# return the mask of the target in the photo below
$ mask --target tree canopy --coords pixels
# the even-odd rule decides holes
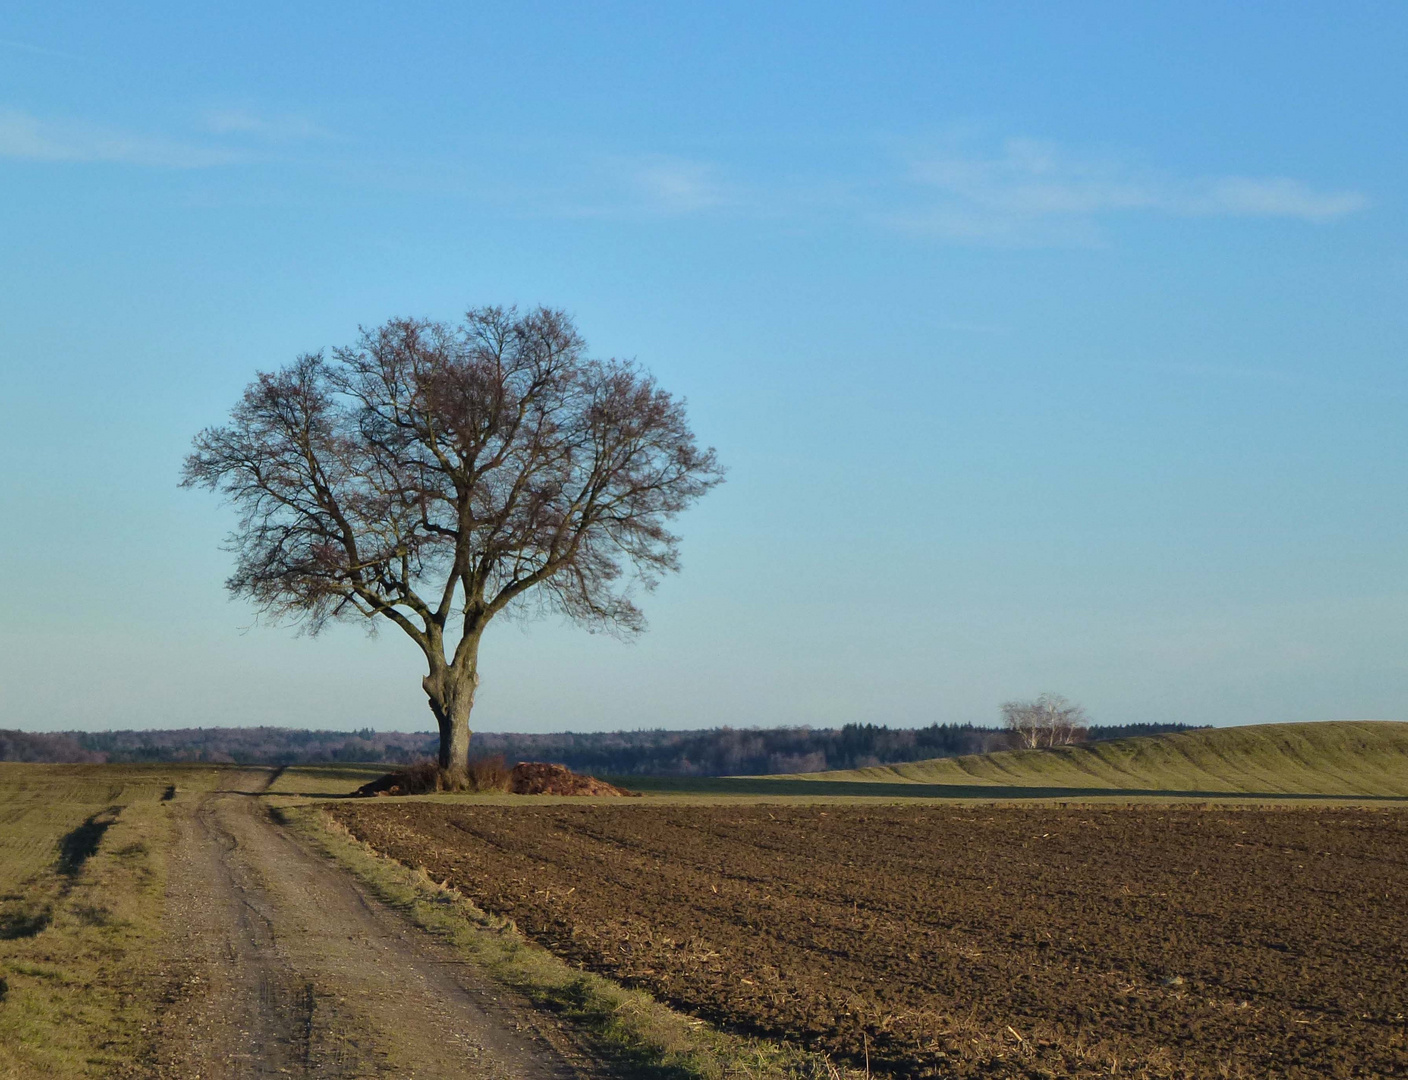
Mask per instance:
[[[1020,746],[1031,749],[1053,747],[1083,741],[1086,736],[1089,723],[1085,709],[1058,694],[1044,693],[1032,701],[1008,701],[1001,706],[1005,729],[1014,734]]]
[[[630,633],[645,627],[633,596],[679,566],[679,539],[668,527],[672,519],[723,479],[715,452],[698,447],[683,406],[633,362],[591,359],[571,320],[560,311],[474,308],[457,324],[400,318],[361,333],[353,346],[302,356],[278,371],[259,374],[232,411],[229,423],[201,431],[185,464],[182,483],[222,492],[241,515],[228,544],[237,561],[227,587],[274,620],[295,622],[313,634],[337,619],[391,621],[417,643],[428,661],[423,686],[439,727],[441,769],[461,770],[467,762],[470,712],[478,682],[478,647],[487,622],[504,611],[556,611],[584,625]]]

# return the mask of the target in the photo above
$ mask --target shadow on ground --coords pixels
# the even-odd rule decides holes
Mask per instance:
[[[89,817],[80,825],[62,837],[59,843],[59,857],[56,868],[59,873],[72,880],[76,878],[86,861],[97,852],[104,834],[116,821],[122,806],[112,806]]]

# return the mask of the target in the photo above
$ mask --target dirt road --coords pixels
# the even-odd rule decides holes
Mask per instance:
[[[508,1080],[570,1080],[588,1071],[584,1061],[546,1020],[512,1001],[448,950],[360,891],[350,878],[302,848],[270,819],[259,793],[269,782],[271,772],[234,773],[225,789],[202,797],[185,812],[170,866],[168,896],[170,952],[166,968],[172,999],[163,1016],[151,1075],[164,1080],[241,1080],[253,1077],[327,1077],[504,1078]]]

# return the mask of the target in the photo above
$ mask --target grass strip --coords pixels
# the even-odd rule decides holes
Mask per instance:
[[[220,774],[206,765],[57,765],[0,763],[0,1034],[0,1080],[97,1078],[139,1076],[155,1037],[157,1012],[165,985],[159,974],[168,858],[176,818],[195,793],[215,787]]]
[[[165,808],[153,803],[129,806],[104,825],[101,841],[79,867],[62,867],[34,876],[8,897],[10,907],[31,907],[36,914],[28,923],[18,917],[10,919],[0,949],[0,1079],[13,1080],[38,1076],[68,1078],[126,1075],[142,1056],[153,1033],[159,987],[140,973],[154,968],[155,946],[160,940],[169,816]]]
[[[503,985],[533,1004],[566,1020],[585,1037],[590,1050],[610,1063],[616,1073],[648,1080],[846,1080],[863,1075],[833,1063],[828,1057],[788,1044],[734,1034],[669,1009],[644,991],[632,990],[599,975],[576,969],[549,951],[527,940],[511,921],[484,912],[457,891],[434,882],[423,869],[412,869],[358,840],[317,805],[274,806],[275,817],[311,847],[346,869],[375,897],[452,946]]]

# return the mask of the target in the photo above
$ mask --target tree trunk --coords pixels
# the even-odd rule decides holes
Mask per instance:
[[[475,654],[471,652],[456,665],[443,665],[422,680],[431,709],[436,718],[440,737],[438,763],[441,769],[451,773],[464,774],[467,770],[471,732],[469,721],[479,680]]]

